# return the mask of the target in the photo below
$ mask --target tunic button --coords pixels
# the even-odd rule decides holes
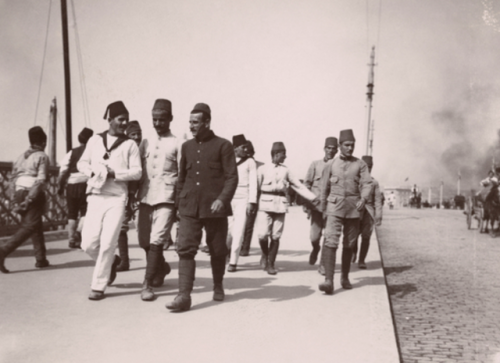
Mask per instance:
[[[198,182],[195,184],[199,185],[201,183]]]
[[[199,163],[199,161],[196,162]]]
[[[200,150],[198,150],[198,153],[200,153]]]
[[[199,174],[199,172],[196,172],[196,174]]]

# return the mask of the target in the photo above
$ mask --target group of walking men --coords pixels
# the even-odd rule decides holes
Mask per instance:
[[[366,269],[365,260],[374,223],[381,222],[381,204],[378,184],[370,175],[373,158],[366,156],[361,160],[353,156],[355,140],[352,130],[341,130],[339,139],[331,137],[326,139],[324,159],[312,162],[303,185],[285,165],[286,149],[283,142],[274,142],[271,151],[271,163],[258,166],[253,157],[253,145],[242,135],[236,135],[231,142],[215,135],[211,128],[211,108],[205,103],[196,104],[190,114],[189,125],[193,138],[184,142],[169,131],[173,117],[171,101],[159,99],[153,104],[152,121],[157,137],[144,139],[138,121],[129,121],[129,113],[122,101],[113,102],[107,107],[104,118],[108,120],[108,131],[95,135],[86,127],[79,135],[80,146],[70,151],[60,165],[59,194],[66,192],[68,208],[69,247],[83,249],[96,263],[93,273],[89,300],[101,300],[108,285],[112,284],[118,272],[129,269],[127,233],[128,223],[138,208],[137,221],[139,245],[146,253],[146,269],[140,298],[147,302],[155,299],[154,288],[162,285],[171,268],[163,256],[164,246],[168,243],[173,223],[178,220],[177,242],[179,294],[165,307],[174,311],[189,311],[196,267],[195,258],[205,231],[213,278],[213,300],[224,301],[223,278],[228,260],[227,272],[236,272],[239,255],[247,257],[254,219],[261,251],[261,267],[271,275],[277,274],[275,265],[288,207],[287,191],[290,187],[303,198],[311,221],[312,251],[308,262],[314,266],[319,256],[321,235],[325,232],[320,268],[326,277],[318,289],[332,295],[336,253],[342,232],[343,240],[341,286],[346,289],[352,288],[348,277],[351,261],[355,261],[360,230],[362,237],[358,266]],[[4,263],[6,257],[28,238],[32,236],[38,268],[50,265],[45,256],[42,219],[47,179],[48,156],[43,152],[47,138],[40,126],[29,129],[30,149],[21,155],[14,165],[12,176],[14,210],[21,215],[21,226],[17,233],[0,246],[0,271],[7,273]],[[340,146],[340,156],[335,156]]]

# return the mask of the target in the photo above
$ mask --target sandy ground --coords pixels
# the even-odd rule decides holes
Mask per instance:
[[[26,244],[8,258],[5,263],[12,273],[0,276],[0,362],[10,363],[19,362],[74,362],[202,362],[310,362],[397,363],[399,359],[387,292],[376,238],[368,255],[368,270],[360,270],[354,265],[351,273],[352,291],[342,290],[340,286],[339,260],[335,277],[335,294],[327,297],[316,288],[323,279],[317,272],[317,266],[308,265],[310,246],[308,238],[309,222],[300,208],[293,207],[286,219],[285,230],[276,264],[280,272],[275,276],[268,275],[258,267],[260,255],[256,239],[252,243],[251,257],[240,257],[237,273],[226,273],[224,283],[227,299],[223,302],[212,302],[212,283],[208,256],[202,252],[197,255],[197,273],[190,312],[171,313],[165,307],[177,294],[177,256],[173,250],[164,253],[173,268],[162,288],[156,289],[158,298],[153,302],[140,301],[140,291],[144,273],[145,261],[143,252],[137,245],[136,230],[129,231],[131,262],[131,271],[119,273],[115,282],[106,292],[106,299],[96,302],[87,299],[93,263],[84,252],[68,249],[66,240],[47,242],[48,257],[53,267],[41,270],[35,269],[31,245]]]

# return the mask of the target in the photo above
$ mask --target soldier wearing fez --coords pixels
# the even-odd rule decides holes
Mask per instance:
[[[190,113],[190,129],[194,138],[185,142],[182,146],[177,189],[176,202],[180,216],[178,244],[177,250],[179,257],[179,293],[173,301],[165,307],[176,312],[189,310],[191,306],[191,293],[195,276],[195,256],[201,241],[203,227],[206,232],[206,242],[209,248],[214,287],[213,300],[220,301],[224,300],[223,279],[225,268],[226,258],[228,251],[226,244],[228,225],[227,217],[232,215],[231,202],[238,184],[238,175],[234,151],[231,142],[215,135],[210,128],[211,120],[211,111],[209,105],[199,102]]]
[[[178,177],[178,159],[180,155],[179,139],[170,132],[170,124],[173,120],[172,105],[170,101],[165,99],[157,99],[153,105],[152,114],[152,123],[158,137],[143,140],[140,149],[142,159],[143,173],[140,183],[138,197],[140,201],[138,219],[138,230],[139,244],[146,253],[147,263],[141,297],[142,301],[151,301],[155,298],[153,287],[159,287],[163,285],[165,276],[170,272],[171,268],[165,260],[163,253],[163,248],[169,237],[176,216],[175,201],[175,189]]]
[[[116,268],[116,271],[128,271],[130,267],[130,263],[128,249],[128,238],[129,222],[134,218],[134,214],[137,209],[137,205],[135,196],[138,186],[138,181],[134,181],[129,183],[128,188],[128,195],[129,197],[127,205],[125,209],[125,215],[121,227],[118,239],[118,249],[120,260],[120,262]],[[142,130],[138,121],[134,120],[128,122],[125,133],[127,137],[135,142],[138,148],[142,140]]]
[[[304,180],[304,185],[310,190],[319,198],[320,196],[320,184],[321,178],[324,168],[328,161],[334,158],[338,150],[338,140],[334,137],[328,137],[325,141],[324,151],[325,155],[323,159],[313,161],[310,166]],[[320,250],[320,241],[325,223],[324,222],[323,215],[320,211],[308,208],[306,205],[305,208],[311,221],[310,238],[312,246],[312,250],[309,259],[309,264],[312,265],[316,264],[318,254]],[[323,266],[323,262],[319,265]]]
[[[135,142],[125,137],[125,132],[128,122],[129,114],[123,102],[119,101],[109,104],[103,117],[108,119],[109,130],[91,137],[84,152],[77,165],[78,170],[89,177],[87,189],[88,199],[88,206],[86,219],[82,233],[82,248],[96,263],[93,274],[89,300],[101,300],[104,296],[104,291],[108,284],[112,283],[116,277],[116,269],[120,262],[120,258],[115,255],[119,233],[123,220],[129,192],[128,187],[129,182],[141,179],[142,171],[139,150]]]
[[[257,169],[255,160],[248,157],[246,149],[247,142],[244,135],[237,135],[233,137],[233,145],[237,163],[238,177],[238,185],[231,203],[233,216],[229,217],[228,242],[228,247],[230,251],[228,272],[235,272],[237,268],[237,264],[244,233],[247,216],[255,213],[257,209]]]
[[[352,130],[342,130],[339,137],[340,155],[329,161],[324,169],[321,181],[321,210],[326,214],[325,241],[324,248],[325,282],[319,285],[319,289],[327,294],[334,294],[333,279],[335,266],[336,254],[342,229],[344,234],[341,264],[341,284],[344,289],[352,289],[348,276],[350,269],[353,248],[357,240],[359,233],[360,214],[369,198],[372,187],[372,183],[368,168],[365,162],[353,156],[355,140]]]
[[[239,255],[242,256],[249,256],[249,252],[253,233],[257,213],[253,210],[251,213],[247,213],[247,219],[245,225],[245,229],[242,244]],[[252,143],[249,139],[245,147],[247,157],[252,159],[255,161],[257,170],[263,163],[254,159],[255,150]]]
[[[88,177],[84,174],[78,171],[77,164],[86,147],[87,142],[93,134],[92,129],[84,128],[77,137],[81,145],[73,149],[66,154],[61,163],[58,182],[58,194],[63,195],[66,189],[66,199],[68,211],[68,228],[69,248],[80,248],[81,239],[81,235],[77,230],[81,231],[80,226],[83,226],[85,216],[87,207],[86,194],[86,190]],[[80,214],[80,221],[78,224],[78,217]]]
[[[319,206],[319,199],[298,180],[292,174],[289,170],[283,163],[286,158],[286,150],[283,142],[275,142],[271,148],[272,163],[263,165],[258,170],[258,184],[260,192],[259,203],[259,210],[257,218],[257,228],[259,241],[262,252],[261,262],[260,260],[261,267],[271,275],[277,274],[275,267],[275,262],[279,248],[280,240],[284,227],[285,215],[288,209],[288,204],[286,196],[286,191],[289,185],[300,195],[310,202],[315,206]],[[269,237],[271,241],[269,244]]]
[[[34,249],[36,261],[35,267],[40,268],[49,266],[49,262],[46,258],[46,251],[43,231],[42,216],[44,211],[46,200],[44,192],[48,178],[49,157],[44,152],[47,142],[47,136],[41,127],[36,126],[28,130],[30,144],[30,148],[21,155],[19,157],[13,165],[10,181],[10,187],[13,194],[13,211],[21,216],[20,228],[9,240],[0,245],[0,270],[3,274],[9,272],[4,265],[4,259],[30,237],[31,237]]]
[[[362,210],[360,220],[360,226],[361,244],[358,265],[359,269],[365,269],[367,268],[365,260],[369,248],[371,235],[373,231],[374,224],[378,226],[381,225],[382,217],[382,194],[378,182],[371,176],[372,185],[373,183],[372,189],[368,198],[364,209]],[[372,156],[362,156],[362,160],[366,163],[370,174],[373,166],[373,160]],[[356,262],[356,257],[358,248],[356,240],[353,251],[353,257],[352,262]]]

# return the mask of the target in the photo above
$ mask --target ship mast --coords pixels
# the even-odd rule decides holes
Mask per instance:
[[[371,114],[372,104],[374,92],[373,93],[374,85],[374,77],[375,55],[375,46],[373,46],[370,57],[368,82],[367,87],[367,107],[368,113],[367,136],[367,140],[366,155],[372,156],[373,148],[373,127],[371,118]]]
[[[68,25],[67,8],[67,4],[66,0],[61,0],[62,29],[63,41],[64,64],[65,94],[66,127],[66,146],[68,153],[72,148],[72,123],[71,100],[71,93],[70,70],[70,63],[68,33]]]

